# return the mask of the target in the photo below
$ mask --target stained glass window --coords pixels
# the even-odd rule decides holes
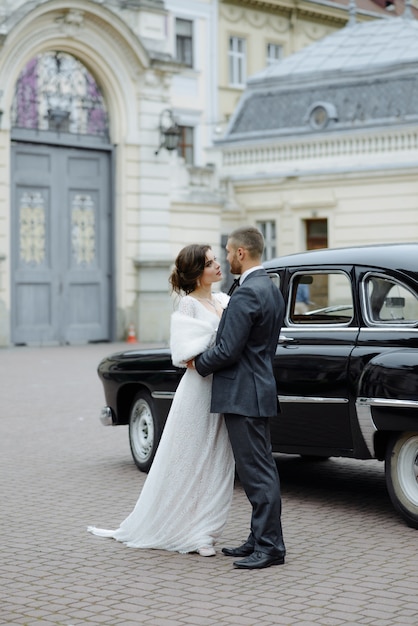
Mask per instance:
[[[12,107],[12,125],[17,128],[44,130],[55,130],[78,134],[108,137],[108,117],[103,96],[94,78],[82,63],[70,54],[58,51],[43,53],[31,59],[23,69],[17,81],[15,95]]]

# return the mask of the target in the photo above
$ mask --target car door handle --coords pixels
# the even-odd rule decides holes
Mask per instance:
[[[294,338],[285,336],[286,335],[280,334],[279,337],[279,342],[284,343],[289,343],[295,341]]]

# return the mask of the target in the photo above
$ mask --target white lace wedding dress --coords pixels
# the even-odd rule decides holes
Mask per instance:
[[[162,549],[184,553],[197,551],[200,547],[212,547],[223,531],[233,493],[234,469],[233,456],[224,420],[222,415],[210,413],[210,403],[212,376],[203,378],[194,369],[187,369],[178,386],[156,455],[134,509],[117,530],[105,530],[89,526],[88,530],[97,536],[110,537],[125,543],[129,547]],[[179,310],[172,314],[170,344],[174,364],[185,367],[185,362],[213,343],[220,318],[191,296],[186,296],[180,301]],[[229,300],[225,293],[213,294],[225,309]]]

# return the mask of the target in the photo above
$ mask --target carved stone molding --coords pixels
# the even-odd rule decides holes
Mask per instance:
[[[71,9],[54,20],[60,27],[62,33],[69,37],[73,37],[79,34],[84,25],[84,12],[79,10]]]
[[[244,14],[244,10],[241,8],[233,5],[229,5],[221,4],[220,7],[220,15],[228,21],[233,22],[237,22],[243,18]]]
[[[269,25],[272,26],[271,22],[271,18],[275,16],[283,16],[287,21],[293,14],[295,18],[303,18],[316,20],[336,26],[341,26],[347,23],[348,15],[346,6],[330,2],[321,3],[307,2],[302,1],[288,2],[284,0],[248,0],[224,0],[220,5],[219,13],[226,20],[232,22],[236,22],[242,19],[247,19],[246,14],[249,12],[266,15]],[[284,26],[282,21],[279,32],[283,32]]]
[[[325,37],[329,32],[329,28],[323,24],[319,24],[303,23],[303,31],[311,41],[316,41]]]
[[[288,19],[288,18],[275,15],[271,15],[273,16],[269,16],[269,24],[273,30],[274,30],[280,33],[284,33],[290,30],[290,23]]]
[[[42,27],[44,36],[51,36],[55,33],[59,36],[65,36],[79,39],[88,37],[89,28],[97,29],[104,37],[108,36],[118,49],[126,62],[126,66],[130,69],[132,78],[136,80],[138,64],[138,56],[128,39],[132,37],[132,30],[126,31],[127,39],[123,36],[121,27],[118,29],[112,20],[112,16],[118,15],[117,20],[126,23],[123,12],[116,13],[120,8],[119,2],[102,0],[92,0],[83,4],[83,9],[75,8],[61,10],[51,7],[50,11],[44,11],[42,15],[34,15],[34,20],[41,20],[39,23]],[[0,15],[0,46],[10,32],[18,22],[44,4],[49,5],[45,0],[31,0],[24,3],[15,9],[9,9],[6,15]],[[139,38],[137,38],[143,53],[139,52],[142,67],[149,65],[149,55]],[[39,33],[39,29],[34,21],[34,32]],[[108,10],[101,15],[99,13],[102,7]]]
[[[327,159],[333,160],[339,157],[353,157],[357,155],[377,155],[385,153],[402,152],[416,154],[418,147],[418,129],[405,130],[384,133],[346,134],[335,137],[314,137],[306,138],[295,141],[294,137],[287,141],[280,141],[280,143],[247,147],[232,147],[223,149],[223,167],[231,167],[256,165],[259,169],[261,164],[273,164],[281,162],[288,164],[293,161],[311,161]]]
[[[280,7],[272,8],[271,12],[267,11],[253,10],[249,7],[222,4],[219,9],[220,15],[223,18],[228,22],[235,23],[245,19],[251,26],[262,28],[266,24],[268,24],[281,32],[285,29],[287,30],[287,18],[280,17],[279,13],[288,15],[289,11],[287,7]]]
[[[235,24],[240,21],[246,21],[250,26],[261,29],[268,26],[279,33],[284,33],[288,31],[290,27],[288,18],[277,14],[267,13],[269,12],[251,10],[233,5],[220,5],[220,14],[226,21]]]
[[[157,69],[147,69],[137,77],[137,85],[143,97],[145,97],[150,100],[161,102],[163,98],[169,103],[169,91],[171,86],[172,76],[170,73],[160,71]]]
[[[253,27],[260,28],[264,27],[268,23],[269,17],[268,13],[252,11],[253,10],[249,10],[245,12],[246,21]]]

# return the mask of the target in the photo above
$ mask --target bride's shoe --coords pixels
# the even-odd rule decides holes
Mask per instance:
[[[200,556],[204,557],[208,557],[215,556],[216,554],[216,552],[213,546],[206,546],[199,548],[197,551]]]

